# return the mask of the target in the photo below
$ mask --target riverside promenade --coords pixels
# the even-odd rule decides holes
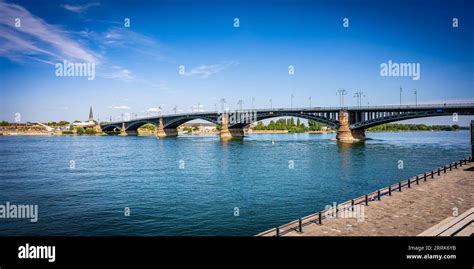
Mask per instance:
[[[388,187],[358,198],[349,202],[349,206],[341,204],[337,210],[331,210],[339,213],[325,218],[327,210],[321,214],[317,213],[267,231],[257,236],[416,236],[441,222],[447,218],[459,215],[474,207],[474,162],[463,160],[449,165],[433,171],[408,180],[390,186],[390,192],[386,192]],[[363,208],[363,220],[357,218],[344,216],[342,211],[352,211],[352,204]],[[400,192],[398,186],[402,187]]]

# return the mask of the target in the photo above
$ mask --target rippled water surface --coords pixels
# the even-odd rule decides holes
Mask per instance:
[[[151,236],[174,235],[252,235],[322,209],[333,202],[342,202],[466,156],[470,154],[469,131],[450,132],[371,133],[367,136],[374,139],[358,144],[348,145],[334,142],[334,134],[255,134],[246,137],[244,141],[221,142],[217,136],[185,136],[158,140],[153,137],[86,137],[70,136],[48,137],[0,137],[0,204],[38,204],[40,218],[35,224],[25,219],[0,219],[0,235],[136,235]],[[124,217],[124,207],[130,207],[131,216]],[[398,160],[403,160],[404,169],[398,170]],[[75,161],[75,169],[70,168],[71,160]],[[233,216],[238,207],[239,216]]]

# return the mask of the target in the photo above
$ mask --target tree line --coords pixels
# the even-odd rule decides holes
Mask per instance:
[[[297,118],[296,123],[294,117],[285,119],[281,118],[276,121],[272,120],[266,125],[262,121],[258,121],[256,125],[251,129],[256,130],[285,130],[291,133],[300,133],[308,131],[320,131],[326,129],[330,129],[326,125],[312,120],[308,120],[308,126],[301,122],[300,118]]]
[[[383,132],[404,131],[453,131],[461,129],[465,129],[457,125],[435,125],[415,124],[384,124],[376,126],[367,129],[368,132]]]

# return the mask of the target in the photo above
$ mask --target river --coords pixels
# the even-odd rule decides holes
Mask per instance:
[[[38,205],[38,221],[34,223],[27,219],[0,219],[0,235],[50,235],[91,236],[101,235],[174,236],[223,236],[250,236],[320,210],[334,202],[339,203],[470,155],[470,131],[444,132],[367,133],[372,140],[356,144],[341,144],[334,141],[335,134],[253,134],[240,141],[221,142],[217,136],[183,136],[158,140],[153,137],[71,136],[0,137],[0,203],[25,204]],[[130,216],[124,216],[125,207],[130,208]]]

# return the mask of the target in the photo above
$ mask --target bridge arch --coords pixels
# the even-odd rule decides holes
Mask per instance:
[[[411,112],[400,114],[382,117],[372,119],[356,123],[350,125],[350,130],[360,130],[384,124],[400,121],[419,118],[435,117],[442,116],[451,116],[455,113],[458,115],[474,115],[473,113],[467,112],[460,112],[460,113],[454,112],[440,112],[430,111],[428,112],[425,111],[421,112]]]
[[[211,117],[203,115],[183,115],[185,116],[175,117],[167,120],[163,123],[163,127],[166,129],[175,129],[179,127],[181,125],[187,122],[194,120],[202,120],[210,122],[216,124],[218,124],[217,119],[217,117]]]
[[[316,121],[317,122],[325,124],[333,128],[338,128],[339,126],[339,121],[335,119],[328,118],[315,115],[306,113],[283,112],[278,112],[274,111],[276,112],[264,113],[257,113],[257,117],[256,122],[267,119],[282,117],[290,117],[299,118]],[[229,128],[244,128],[250,125],[252,122],[247,122],[245,123],[229,124]]]
[[[142,126],[146,124],[153,124],[155,127],[158,126],[158,123],[154,121],[148,120],[140,120],[138,121],[134,121],[127,125],[126,123],[126,131],[131,130],[135,131],[136,130]]]
[[[121,126],[116,124],[113,124],[109,125],[105,125],[101,127],[102,131],[107,133],[108,132],[113,132],[117,129],[120,130],[121,128]]]

